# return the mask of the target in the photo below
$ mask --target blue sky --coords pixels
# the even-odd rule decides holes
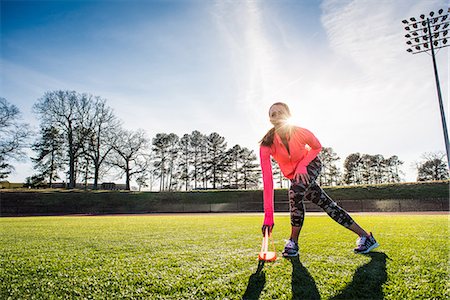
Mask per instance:
[[[105,98],[128,129],[145,129],[150,139],[160,132],[182,134],[197,130],[207,134],[215,131],[225,137],[230,148],[236,144],[257,150],[260,137],[271,127],[266,115],[271,103],[282,100],[290,105],[297,124],[313,131],[324,146],[333,148],[343,161],[348,154],[356,152],[388,156],[397,155],[404,163],[405,180],[412,181],[416,175],[411,165],[425,152],[445,151],[437,101],[431,58],[428,54],[412,55],[407,53],[401,20],[449,6],[446,0],[374,0],[354,1],[346,0],[220,1],[192,0],[150,1],[7,1],[1,0],[1,76],[0,95],[20,108],[24,120],[37,128],[38,123],[30,108],[46,91],[64,89],[86,92]],[[445,106],[448,111],[448,89],[449,58],[448,47],[438,53],[437,58]],[[8,180],[21,181],[33,171],[29,162],[15,163],[16,171]]]

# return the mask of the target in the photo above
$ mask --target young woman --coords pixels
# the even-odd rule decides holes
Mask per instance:
[[[270,122],[275,126],[267,132],[260,143],[260,157],[264,188],[264,206],[265,216],[262,229],[264,233],[267,227],[271,231],[274,225],[273,214],[273,177],[271,163],[271,156],[277,162],[284,176],[292,181],[289,191],[289,197],[291,226],[291,235],[285,246],[283,253],[285,257],[297,256],[299,251],[298,240],[305,216],[304,199],[311,201],[320,207],[334,220],[358,235],[357,246],[354,250],[355,253],[366,253],[379,246],[371,233],[369,234],[354,221],[345,210],[340,207],[324,192],[316,182],[321,170],[322,164],[317,156],[321,150],[321,145],[317,138],[307,129],[295,126],[289,125],[287,121],[291,116],[289,108],[285,103],[277,102],[270,107],[269,114]]]

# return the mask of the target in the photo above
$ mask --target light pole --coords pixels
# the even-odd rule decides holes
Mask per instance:
[[[431,51],[432,58],[440,111],[444,135],[444,139],[446,150],[448,167],[450,168],[450,149],[449,140],[441,92],[435,55],[435,50],[449,46],[448,40],[449,20],[449,16],[450,8],[448,8],[446,13],[442,8],[435,14],[432,10],[427,17],[422,13],[418,18],[412,17],[408,20],[404,20],[401,22],[405,25],[405,29],[408,33],[404,36],[408,39],[406,43],[409,47],[406,51],[415,54]]]

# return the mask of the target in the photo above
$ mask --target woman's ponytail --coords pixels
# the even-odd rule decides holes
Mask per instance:
[[[268,131],[260,142],[261,147],[262,146],[266,146],[271,147],[273,143],[274,139],[275,131],[275,126]]]

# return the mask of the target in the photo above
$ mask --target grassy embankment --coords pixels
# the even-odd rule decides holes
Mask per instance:
[[[49,189],[41,190],[15,189],[13,190],[0,190],[0,216],[83,214],[145,213],[156,212],[247,212],[262,210],[262,190],[228,190],[180,192],[145,192],[62,190]],[[358,200],[353,204],[348,202],[341,205],[351,211],[369,211],[374,210],[387,211],[440,210],[447,209],[449,196],[449,181],[441,182],[413,183],[330,187],[324,187],[325,191],[335,200]],[[275,189],[275,203],[277,211],[287,211],[287,190]],[[363,206],[364,200],[383,200],[381,201],[372,201]]]
[[[449,198],[449,185],[450,181],[437,181],[433,182],[423,182],[369,185],[342,186],[330,187],[322,187],[334,200],[353,200],[376,199],[424,199]],[[246,194],[250,194],[262,191],[248,190],[208,190],[184,192],[157,192],[115,191],[95,191],[52,189],[5,189],[0,192],[54,194],[54,198],[71,198],[70,194],[85,194],[90,197],[99,198],[104,197],[108,194],[107,198],[112,199],[118,199],[130,194],[133,200],[144,200],[167,201],[174,200],[184,202],[198,202],[221,203],[233,200],[237,197],[241,197],[245,198]],[[275,189],[275,195],[285,195],[288,191],[285,189]]]

